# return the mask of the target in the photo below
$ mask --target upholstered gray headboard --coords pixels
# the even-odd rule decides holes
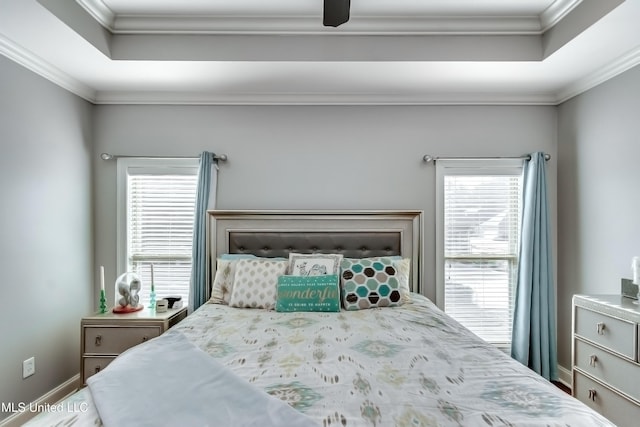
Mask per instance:
[[[289,252],[304,253],[340,253],[347,257],[360,258],[365,257],[398,255],[412,259],[411,289],[420,293],[422,269],[422,211],[245,211],[213,210],[208,212],[208,249],[210,260],[210,284],[215,274],[216,258],[223,253],[245,253],[265,257],[288,257]]]

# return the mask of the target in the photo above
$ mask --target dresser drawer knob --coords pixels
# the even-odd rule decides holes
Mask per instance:
[[[589,389],[588,392],[589,392],[588,397],[590,400],[595,402],[596,400],[597,393],[595,389]]]
[[[604,335],[605,326],[604,322],[600,322],[596,324],[597,328],[597,334],[600,335]]]
[[[95,344],[96,346],[100,346],[101,345],[102,337],[101,335],[97,335],[95,338]]]
[[[592,367],[595,367],[598,359],[596,355],[590,355],[589,361],[589,365]]]
[[[142,338],[142,342],[146,342],[148,339],[148,337],[147,336],[143,336]]]

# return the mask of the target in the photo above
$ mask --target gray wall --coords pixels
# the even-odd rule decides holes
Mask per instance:
[[[640,66],[635,68],[561,105],[558,110],[558,238],[559,255],[558,283],[559,363],[566,367],[570,366],[571,339],[570,335],[572,295],[577,293],[606,294],[619,294],[621,277],[631,278],[631,258],[640,254],[640,190],[636,187],[640,182],[640,138]]]
[[[420,209],[425,211],[425,239],[426,295],[435,300],[435,206],[435,167],[422,161],[423,154],[446,156],[517,156],[539,150],[549,153],[556,158],[556,107],[428,106],[225,106],[96,106],[96,152],[132,155],[173,155],[196,156],[204,149],[229,155],[229,161],[220,167],[217,208],[229,209]],[[107,284],[115,280],[116,234],[115,203],[116,163],[95,160],[96,232],[96,265],[105,265]],[[549,164],[551,202],[555,216],[556,163],[553,159]]]
[[[0,402],[31,402],[79,373],[80,331],[80,318],[92,310],[93,296],[92,283],[93,248],[91,218],[91,176],[90,167],[91,105],[0,55],[0,139],[2,146],[0,161],[0,208],[1,285],[0,335],[2,339],[0,354]],[[36,358],[36,375],[22,380],[22,361],[32,356]],[[0,419],[9,415],[2,413]]]

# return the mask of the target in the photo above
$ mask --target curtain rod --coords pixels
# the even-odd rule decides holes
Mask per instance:
[[[434,164],[438,160],[459,160],[472,159],[470,160],[477,159],[481,160],[504,159],[516,159],[531,160],[531,155],[527,155],[516,157],[437,157],[427,154],[423,156],[423,161],[427,163],[433,162]],[[543,158],[547,161],[551,159],[551,155],[546,153],[545,153]]]
[[[103,152],[99,155],[102,160],[113,160],[119,158],[174,158],[195,159],[200,157],[186,156],[143,156],[121,155],[115,155],[108,153]],[[225,162],[228,160],[228,156],[225,153],[220,155],[214,155],[213,158],[214,161],[220,161]]]

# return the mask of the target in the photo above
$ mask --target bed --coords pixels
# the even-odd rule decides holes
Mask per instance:
[[[288,259],[291,254],[340,254],[344,274],[344,259],[354,260],[355,265],[370,259],[410,263],[401,300],[388,306],[360,307],[353,310],[284,312],[259,308],[239,308],[224,303],[223,295],[211,295],[213,303],[205,304],[168,332],[170,336],[183,338],[253,389],[286,404],[318,426],[613,426],[606,419],[473,334],[440,310],[420,293],[423,282],[422,241],[423,214],[419,211],[294,212],[210,211],[208,221],[209,282],[215,284],[221,257],[234,253],[238,259]],[[72,425],[102,425],[90,388],[83,388],[63,401],[64,408],[80,408],[84,410],[40,414],[30,422],[29,426]],[[201,425],[224,425],[214,416]],[[157,408],[167,404],[156,399]],[[98,375],[108,375],[111,366]]]

